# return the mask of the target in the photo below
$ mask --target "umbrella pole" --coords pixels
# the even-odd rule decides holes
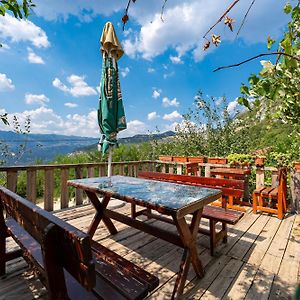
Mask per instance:
[[[112,157],[112,148],[113,147],[109,146],[108,161],[108,177],[111,177],[112,174],[111,173]]]

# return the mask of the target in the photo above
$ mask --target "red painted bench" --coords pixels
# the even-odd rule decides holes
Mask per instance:
[[[165,181],[182,184],[193,185],[210,188],[216,188],[222,190],[222,198],[237,197],[242,197],[244,194],[244,182],[241,180],[234,180],[204,177],[189,176],[155,172],[140,172],[137,176],[146,179]],[[210,229],[199,228],[199,232],[209,236],[210,238],[210,247],[211,255],[213,255],[215,247],[221,239],[225,244],[227,241],[227,224],[234,225],[242,218],[243,214],[244,213],[232,210],[226,208],[226,201],[224,200],[224,207],[209,206],[205,206],[203,210],[202,217],[208,219]],[[131,213],[133,218],[134,218],[141,214],[160,219],[163,219],[153,214],[149,210],[137,212],[135,207],[133,204]],[[221,230],[217,232],[216,225],[219,221],[222,225]],[[165,217],[163,221],[170,222]]]
[[[22,256],[37,272],[41,281],[47,288],[50,300],[83,299],[144,299],[148,293],[158,286],[158,278],[154,276],[98,243],[90,239],[88,235],[23,198],[1,186],[0,188],[0,276],[4,276],[6,271],[6,262],[15,258]],[[6,237],[12,237],[21,248],[12,252],[6,252]]]

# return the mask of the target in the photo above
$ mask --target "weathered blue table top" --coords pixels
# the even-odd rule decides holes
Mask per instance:
[[[118,198],[123,197],[127,197],[139,200],[153,205],[157,205],[176,210],[190,205],[194,203],[203,201],[212,198],[212,201],[216,200],[215,196],[220,194],[220,190],[172,183],[160,181],[149,180],[138,178],[123,176],[112,176],[110,177],[103,177],[69,180],[67,184],[84,189],[92,189],[96,192],[103,193],[109,193],[114,197]]]

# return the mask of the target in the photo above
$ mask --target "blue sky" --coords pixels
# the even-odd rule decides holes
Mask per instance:
[[[128,127],[120,136],[127,136],[154,131],[157,126],[161,132],[174,129],[175,125],[183,120],[181,115],[193,106],[194,97],[199,89],[209,96],[227,96],[231,110],[237,109],[236,101],[241,83],[246,81],[250,74],[260,70],[260,61],[254,61],[238,68],[230,69],[213,73],[212,70],[220,66],[238,62],[259,53],[266,52],[265,42],[269,33],[272,38],[280,38],[288,19],[281,11],[285,1],[279,0],[257,0],[238,39],[221,23],[212,32],[221,35],[222,41],[219,47],[212,46],[208,51],[203,52],[203,34],[219,17],[232,1],[204,0],[168,0],[164,15],[164,23],[160,18],[160,12],[163,1],[140,0],[131,6],[129,13],[130,20],[123,33],[121,21],[127,1],[115,0],[75,1],[37,0],[34,14],[26,21],[18,21],[10,16],[0,17],[0,41],[4,46],[0,51],[0,112],[18,116],[21,122],[28,114],[31,119],[31,133],[50,133],[96,137],[99,133],[96,117],[99,96],[98,89],[101,73],[101,62],[99,39],[105,22],[112,21],[125,52],[119,63],[121,85]],[[229,15],[237,20],[233,27],[238,27],[245,12],[252,0],[244,0],[236,6]],[[8,130],[2,123],[0,129]]]

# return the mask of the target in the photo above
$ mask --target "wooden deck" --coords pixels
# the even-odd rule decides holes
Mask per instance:
[[[289,215],[282,221],[273,216],[253,214],[249,210],[237,225],[229,228],[229,234],[228,243],[219,245],[214,258],[209,255],[209,242],[206,236],[199,234],[198,239],[200,256],[206,271],[205,277],[201,279],[196,278],[192,269],[190,270],[183,298],[188,299],[291,299],[299,279],[300,245],[300,216]],[[102,244],[159,277],[160,285],[149,297],[149,299],[170,299],[171,294],[183,249],[116,222],[119,233],[114,236],[109,236],[108,232],[102,225],[96,232],[94,238]],[[7,276],[0,280],[0,299],[47,299],[47,291],[28,268],[23,259],[17,259],[8,264]],[[85,231],[91,221],[94,210],[90,205],[57,212],[57,216],[69,222],[73,225]],[[170,224],[152,220],[145,222],[154,222],[158,225],[171,230],[176,229]],[[119,209],[129,214],[131,208],[127,205]],[[10,241],[9,247],[15,247],[14,241]],[[203,219],[202,226],[207,226],[207,222]]]

